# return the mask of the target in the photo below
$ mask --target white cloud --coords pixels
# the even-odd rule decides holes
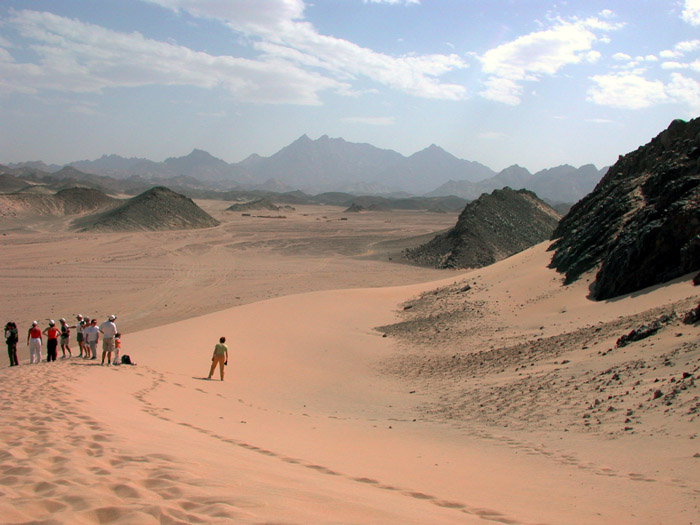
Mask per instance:
[[[358,124],[363,124],[375,126],[391,126],[395,124],[395,117],[348,117],[341,119],[344,122]]]
[[[659,81],[650,81],[638,75],[626,73],[620,74],[595,75],[591,79],[598,85],[590,89],[588,93],[588,100],[599,105],[628,109],[639,109],[651,106],[667,100],[663,82]]]
[[[682,12],[682,16],[683,20],[692,25],[696,26],[700,26],[700,0],[685,0],[684,7]]]
[[[700,50],[700,40],[695,39],[697,40],[685,41],[676,44],[675,49],[680,52],[684,54]]]
[[[340,91],[347,88],[347,84],[297,67],[288,62],[268,60],[253,60],[228,56],[216,56],[183,47],[146,38],[138,33],[121,33],[52,14],[32,11],[14,12],[7,21],[32,43],[30,47],[40,59],[38,63],[19,63],[6,56],[0,56],[0,75],[4,87],[14,91],[36,92],[41,89],[77,92],[100,92],[106,88],[117,88],[153,85],[189,85],[207,89],[222,88],[232,93],[237,99],[249,102],[274,103],[319,104],[319,92],[329,89]]]
[[[628,61],[632,59],[630,55],[620,52],[613,54],[612,58],[617,61]]]
[[[682,41],[675,45],[673,50],[664,50],[659,53],[662,58],[678,58],[684,56],[685,54],[700,50],[700,40],[693,40],[689,41]]]
[[[595,62],[601,54],[591,48],[599,39],[594,30],[613,30],[622,26],[602,19],[589,18],[585,20],[576,20],[568,22],[558,20],[553,27],[526,35],[487,51],[480,57],[483,72],[490,76],[484,82],[485,88],[479,93],[486,98],[503,102],[512,105],[519,105],[523,91],[522,82],[536,81],[545,76],[553,76],[564,67],[586,61]],[[612,16],[606,12],[606,17]]]
[[[489,78],[484,81],[485,89],[478,94],[487,99],[513,106],[520,104],[523,87],[516,81],[506,78],[494,76]]]
[[[694,53],[700,50],[700,40],[693,40],[680,42],[674,46],[674,50],[666,50],[661,52],[660,56],[667,60],[661,64],[662,69],[688,69],[697,70],[698,59],[691,63],[685,63],[675,59],[680,59],[684,57],[688,54]]]
[[[663,62],[661,65],[662,69],[685,69],[689,68],[689,64],[682,63],[675,61],[669,61],[667,62]]]
[[[320,70],[346,83],[366,78],[381,85],[419,97],[453,100],[466,99],[467,92],[465,86],[441,82],[439,77],[454,70],[465,68],[469,65],[457,54],[441,55],[406,55],[396,57],[373,51],[346,40],[321,34],[308,22],[304,20],[304,2],[300,0],[232,0],[225,2],[214,0],[203,1],[191,0],[147,0],[175,11],[185,11],[193,16],[220,20],[235,32],[242,33],[252,40],[255,49],[263,53],[267,61],[277,60],[292,63],[302,68]],[[418,3],[397,0],[390,3]]]
[[[687,107],[689,116],[696,116],[700,111],[700,82],[674,71],[671,75],[670,81],[666,84],[659,80],[648,80],[639,75],[625,74],[599,75],[591,78],[598,86],[589,90],[588,99],[596,104],[601,105],[627,109],[640,109],[664,103],[677,103]],[[698,66],[700,70],[700,60]]]
[[[669,95],[676,101],[689,107],[689,115],[696,116],[700,111],[700,84],[695,80],[685,77],[679,73],[673,73],[671,77],[671,81],[666,88]]]
[[[676,58],[682,56],[681,52],[669,50],[664,50],[659,53],[659,57],[667,59]]]

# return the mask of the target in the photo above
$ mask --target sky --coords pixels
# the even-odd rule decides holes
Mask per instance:
[[[112,154],[160,161],[202,149],[227,162],[239,162],[253,153],[268,157],[306,133],[313,140],[325,135],[393,150],[407,156],[435,144],[459,158],[479,162],[497,171],[517,163],[533,172],[562,164],[606,166],[646,143],[678,118],[686,120],[700,116],[700,0],[597,0],[548,2],[539,0],[0,0],[0,164],[39,160],[60,164]]]

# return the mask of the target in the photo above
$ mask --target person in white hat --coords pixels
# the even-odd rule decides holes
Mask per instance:
[[[28,331],[27,344],[29,348],[30,358],[30,364],[40,363],[41,359],[41,350],[43,342],[41,330],[38,327],[38,322],[33,320],[32,326]]]
[[[103,348],[101,365],[105,365],[105,357],[107,360],[107,366],[111,365],[112,353],[115,349],[114,342],[114,338],[117,333],[117,328],[115,323],[116,317],[115,315],[110,315],[107,320],[102,323],[99,327],[99,331],[103,336]]]

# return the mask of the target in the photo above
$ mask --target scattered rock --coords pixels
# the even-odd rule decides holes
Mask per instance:
[[[686,313],[683,319],[683,324],[694,324],[700,321],[700,302],[695,308]]]
[[[648,324],[643,325],[622,336],[617,340],[616,345],[618,347],[623,347],[634,341],[642,340],[655,334],[662,328],[676,318],[675,314],[670,314],[672,315],[665,314]]]

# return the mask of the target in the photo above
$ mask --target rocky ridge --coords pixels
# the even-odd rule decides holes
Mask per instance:
[[[591,289],[592,297],[601,300],[640,290],[700,269],[700,118],[686,122],[678,119],[649,143],[620,158],[591,193],[575,205],[561,221],[552,236],[554,253],[550,266],[566,274],[566,282],[570,283],[586,272],[600,266]]]
[[[70,188],[58,191],[54,194],[50,193],[48,189],[42,186],[35,186],[43,191],[38,192],[30,191],[24,191],[0,195],[0,217],[12,217],[27,214],[46,216],[66,216],[86,214],[113,208],[119,204],[119,200],[108,196],[96,189],[84,188]]]
[[[476,268],[489,265],[548,239],[556,226],[560,215],[545,203],[539,200],[535,194],[526,190],[515,191],[508,187],[489,194],[484,194],[477,200],[466,205],[459,217],[455,227],[444,233],[438,235],[431,241],[417,248],[406,250],[405,257],[415,262],[440,268]]]
[[[268,199],[264,198],[242,203],[236,203],[226,208],[226,211],[239,212],[263,210],[272,211],[280,211],[281,207],[274,204]],[[290,209],[291,207],[286,206],[285,208]]]

